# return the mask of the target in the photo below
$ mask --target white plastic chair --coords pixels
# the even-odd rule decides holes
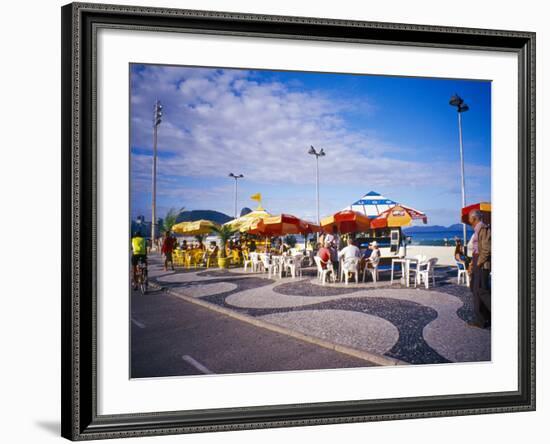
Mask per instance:
[[[253,272],[257,272],[261,270],[262,266],[262,263],[260,259],[259,253],[255,252],[251,252],[250,254],[249,252],[249,259],[251,262],[251,269]],[[246,266],[245,269],[246,271]]]
[[[457,284],[460,285],[463,281],[468,287],[470,284],[470,277],[468,271],[464,262],[460,261],[456,261],[457,269],[458,270],[457,275]]]
[[[272,260],[270,256],[266,254],[262,254],[264,255],[261,255],[261,260],[264,270],[268,273],[268,277],[271,278],[272,274],[274,275],[278,274],[279,270],[279,265],[277,261]]]
[[[371,260],[367,259],[363,272],[363,276],[362,278],[363,282],[366,282],[366,277],[369,275],[366,273],[370,272],[372,278],[374,283],[378,282],[379,276],[378,268],[380,260],[380,256],[375,260]],[[368,265],[372,265],[369,268]],[[393,274],[393,269],[392,272]]]
[[[314,252],[311,250],[306,250],[303,252],[302,265],[303,266],[308,267],[314,265]]]
[[[362,280],[365,282],[369,272],[375,284],[378,281],[379,277],[378,266],[378,262],[372,264],[372,267],[368,267],[368,261],[364,268]]]
[[[360,258],[354,258],[350,258],[346,259],[342,262],[341,269],[341,281],[345,279],[345,284],[348,284],[349,278],[349,274],[352,273],[355,275],[355,280],[358,285],[359,281],[359,268]]]
[[[331,262],[326,263],[326,268],[321,267],[324,262],[323,262],[320,257],[316,256],[314,258],[317,268],[317,276],[318,280],[320,280],[322,284],[326,283],[327,276],[330,275],[330,279],[331,279],[333,283],[335,281],[334,277],[334,273]]]
[[[300,253],[292,256],[286,257],[284,261],[284,267],[285,271],[288,270],[293,278],[297,276],[302,276],[302,270],[301,265],[303,257]]]
[[[253,262],[251,256],[252,255],[256,253],[246,253],[246,251],[243,255],[243,262],[244,272],[246,272],[248,267],[250,266],[250,267],[253,272]]]
[[[428,260],[419,263],[417,268],[415,272],[416,274],[415,285],[424,283],[426,289],[430,288],[429,287],[429,280],[431,275],[432,280],[432,284],[435,288],[435,278],[434,269],[436,264],[438,260],[437,258],[432,258]]]

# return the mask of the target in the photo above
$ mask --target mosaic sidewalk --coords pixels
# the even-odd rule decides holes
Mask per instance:
[[[374,283],[319,285],[313,269],[306,270],[302,278],[268,278],[266,274],[245,272],[241,269],[188,269],[164,272],[154,257],[150,265],[151,280],[173,294],[195,299],[255,319],[334,344],[411,364],[487,361],[491,360],[491,331],[468,327],[466,322],[473,318],[471,294],[467,287],[456,285],[456,271],[444,267],[436,271],[436,287],[427,290],[423,288],[406,288],[395,282],[392,286],[387,280]]]

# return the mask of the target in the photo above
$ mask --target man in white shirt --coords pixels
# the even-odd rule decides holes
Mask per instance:
[[[345,261],[351,258],[360,258],[361,254],[359,248],[353,244],[353,239],[350,237],[348,237],[347,244],[347,246],[341,250],[338,254],[338,258],[339,260],[343,258],[344,262]]]

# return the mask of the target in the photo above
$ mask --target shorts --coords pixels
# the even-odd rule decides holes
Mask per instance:
[[[168,251],[164,253],[166,261],[171,262],[172,262],[173,251],[172,253],[172,251]]]
[[[139,264],[137,263],[142,263],[147,264],[147,255],[132,255],[132,266],[136,266]]]

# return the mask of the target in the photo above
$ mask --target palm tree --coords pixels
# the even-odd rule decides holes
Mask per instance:
[[[236,231],[232,229],[227,225],[222,225],[220,226],[213,227],[213,231],[216,233],[220,240],[221,244],[220,252],[218,257],[225,258],[226,256],[225,247],[227,243]]]
[[[171,231],[172,227],[176,224],[177,217],[180,211],[178,211],[174,208],[170,208],[165,217],[163,223],[163,227],[164,231]]]

